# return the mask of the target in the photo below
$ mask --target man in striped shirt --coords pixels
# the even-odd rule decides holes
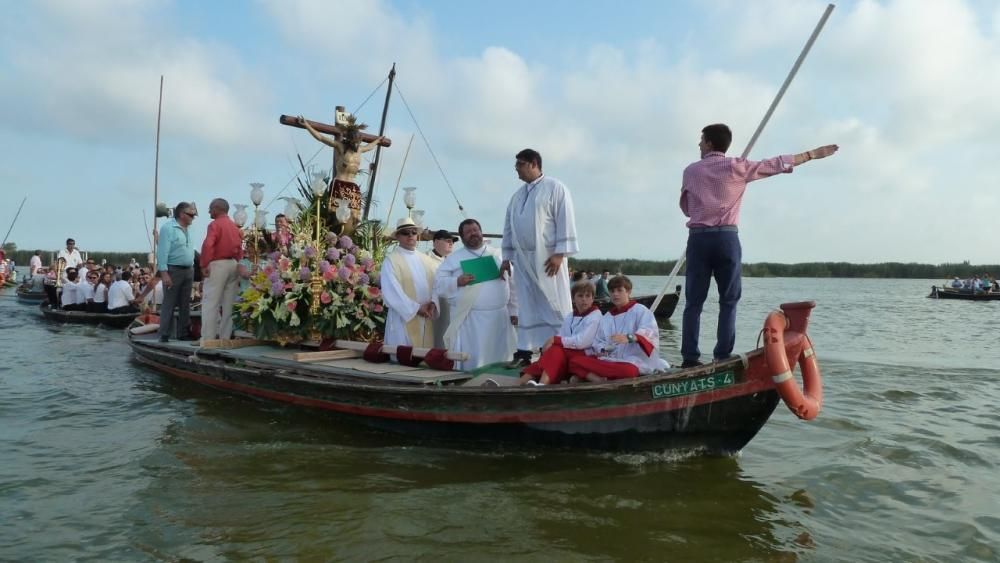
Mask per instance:
[[[760,161],[754,161],[724,156],[732,141],[732,131],[725,124],[712,124],[703,128],[699,145],[701,159],[684,169],[679,206],[688,220],[689,235],[686,253],[687,261],[682,336],[682,367],[701,365],[698,345],[701,313],[713,275],[718,286],[720,307],[716,346],[712,355],[717,361],[731,356],[735,341],[736,306],[741,296],[741,247],[738,235],[739,212],[747,183],[781,173],[791,173],[794,167],[814,159],[820,159],[833,155],[838,149],[838,145],[828,145],[794,155],[784,155]]]

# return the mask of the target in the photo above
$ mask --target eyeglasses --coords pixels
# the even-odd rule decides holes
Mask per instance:
[[[196,217],[196,214],[188,212],[183,212],[183,214],[193,219]]]
[[[95,275],[87,275],[86,277],[89,279],[96,279],[99,277]]]
[[[397,231],[397,234],[401,236],[415,236],[418,234],[418,230],[408,229],[407,230],[403,230]]]

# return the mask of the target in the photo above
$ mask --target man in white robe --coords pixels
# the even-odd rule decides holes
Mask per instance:
[[[489,364],[507,360],[515,347],[514,326],[518,318],[516,295],[509,277],[477,282],[473,275],[464,272],[462,262],[491,256],[499,269],[501,263],[500,252],[484,244],[481,226],[475,219],[467,219],[459,225],[459,231],[464,247],[450,254],[439,267],[435,277],[435,295],[447,299],[451,313],[451,322],[444,335],[444,346],[450,351],[467,353],[470,359],[456,363],[456,369],[467,371]]]
[[[531,148],[517,153],[515,166],[518,176],[524,183],[513,195],[507,209],[504,225],[502,249],[503,271],[513,273],[520,313],[517,328],[517,351],[510,367],[525,367],[530,364],[532,351],[539,349],[549,338],[556,335],[565,317],[572,312],[568,266],[564,258],[578,252],[578,246],[573,205],[569,191],[563,183],[542,173],[542,156]]]
[[[419,230],[410,217],[399,221],[395,235],[398,242],[397,248],[384,259],[381,271],[381,288],[384,302],[388,309],[385,332],[384,345],[433,348],[433,319],[438,316],[437,299],[433,294],[433,284],[436,265],[426,254],[416,251]]]

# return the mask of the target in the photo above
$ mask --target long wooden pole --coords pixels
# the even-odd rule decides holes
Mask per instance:
[[[164,78],[161,74],[159,93],[155,147],[154,180],[154,208],[153,231],[152,258],[151,262],[153,271],[156,272],[156,246],[158,243],[157,222],[156,209],[159,200],[158,195],[158,169],[162,104]]]
[[[750,140],[741,157],[745,159],[753,147],[800,67],[833,10],[835,6],[829,3],[820,19],[799,55],[785,80]],[[681,266],[686,261],[686,250],[679,258],[673,271],[652,305],[651,310],[655,311],[663,297],[671,286],[675,277]]]
[[[364,202],[363,216],[363,220],[368,220],[379,163],[382,144],[376,146],[376,152],[370,168],[369,181],[368,187]],[[388,75],[388,84],[378,135],[381,137],[384,133],[388,110],[396,72],[394,63]]]
[[[14,218],[6,234],[5,235],[2,243],[0,243],[0,249],[5,245],[10,234],[23,208],[25,201],[26,203],[27,195],[22,200],[22,201]]]

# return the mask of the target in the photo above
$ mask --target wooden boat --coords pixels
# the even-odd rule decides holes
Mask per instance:
[[[985,301],[1000,300],[1000,292],[990,291],[986,292],[982,291],[976,292],[961,289],[941,287],[932,284],[932,289],[928,297],[939,299],[953,299],[979,301]]]
[[[47,301],[40,305],[40,310],[45,318],[54,321],[65,323],[74,323],[100,325],[108,327],[121,328],[129,326],[139,313],[114,314],[106,313],[93,313],[81,311],[67,311],[60,309],[53,309]]]
[[[32,287],[30,283],[19,285],[16,291],[18,299],[24,302],[33,303],[37,303],[45,300],[47,296],[44,290],[37,290]]]
[[[681,293],[681,285],[677,285],[674,292],[664,294],[659,305],[653,315],[659,319],[669,319],[672,315],[679,301]],[[632,299],[650,309],[658,295],[651,295],[633,296]],[[610,299],[595,300],[595,302],[600,308],[602,313],[606,313],[613,306]]]
[[[806,330],[813,302],[782,305],[783,312],[769,314],[768,323],[778,322],[785,331],[764,339],[768,347],[721,362],[618,381],[541,386],[516,386],[516,375],[488,366],[473,373],[367,362],[352,351],[306,352],[252,340],[219,342],[219,347],[200,346],[187,342],[160,343],[154,334],[138,334],[135,328],[127,333],[136,360],[163,374],[232,393],[331,412],[367,425],[426,438],[469,440],[488,443],[511,442],[519,447],[556,446],[611,451],[646,451],[687,450],[726,455],[741,450],[767,421],[790,384],[799,389],[789,370],[776,375],[770,365],[783,364],[786,356],[790,367],[810,359],[814,403],[811,416],[793,407],[798,416],[809,419],[818,412],[821,395],[818,370]]]

